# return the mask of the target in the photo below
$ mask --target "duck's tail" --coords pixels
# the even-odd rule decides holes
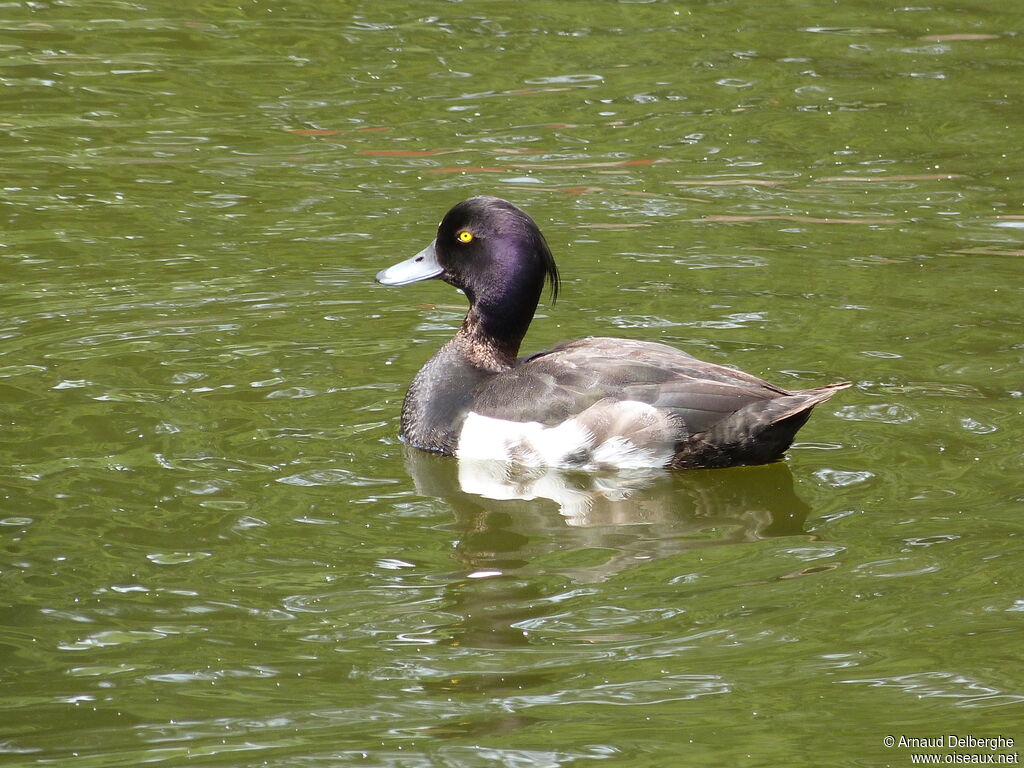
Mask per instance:
[[[770,400],[757,401],[742,408],[701,435],[694,436],[688,449],[678,451],[671,464],[675,469],[696,466],[730,466],[736,464],[762,464],[778,460],[791,445],[797,432],[806,422],[815,406],[827,400],[838,391],[850,387],[852,382],[842,382],[811,389],[795,391]],[[693,444],[698,441],[704,450]]]

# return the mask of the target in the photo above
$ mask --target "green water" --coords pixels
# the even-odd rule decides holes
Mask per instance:
[[[16,766],[557,766],[561,765],[909,766],[914,748],[885,746],[884,737],[999,736],[1024,742],[1022,470],[1024,197],[1021,191],[1022,17],[1016,1],[957,0],[950,4],[691,2],[48,2],[0,4],[0,115],[4,233],[0,241],[0,764]],[[592,333],[664,341],[795,388],[851,379],[856,385],[817,410],[784,464],[638,478],[566,477],[578,503],[488,498],[463,490],[454,461],[406,453],[396,436],[401,395],[417,368],[457,328],[465,302],[440,282],[389,290],[372,283],[376,271],[421,249],[446,207],[471,194],[503,195],[531,212],[545,231],[566,281],[557,305],[543,304],[525,350]],[[937,748],[940,756],[993,750]]]

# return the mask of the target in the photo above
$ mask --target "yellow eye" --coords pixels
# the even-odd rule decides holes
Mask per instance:
[[[474,238],[473,234],[467,230],[463,230],[459,232],[458,231],[457,236],[458,240],[462,243],[467,243],[471,242]]]

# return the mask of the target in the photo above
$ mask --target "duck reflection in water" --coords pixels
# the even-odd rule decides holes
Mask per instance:
[[[737,469],[680,473],[656,470],[599,474],[524,467],[513,463],[457,461],[405,447],[406,466],[420,494],[442,499],[451,506],[464,533],[459,544],[460,558],[478,571],[515,569],[543,551],[564,550],[572,545],[566,541],[566,527],[577,531],[570,535],[580,547],[601,547],[614,554],[601,565],[572,568],[574,577],[582,582],[598,581],[639,562],[696,549],[801,533],[810,508],[795,494],[791,470],[783,463]]]
[[[419,494],[442,500],[453,509],[454,557],[459,565],[444,585],[443,614],[449,618],[434,634],[466,652],[466,668],[458,674],[419,679],[425,691],[448,696],[456,692],[497,697],[510,712],[444,726],[454,735],[505,733],[531,725],[532,719],[513,713],[521,696],[552,695],[565,687],[561,669],[549,670],[543,663],[493,671],[475,660],[502,658],[479,653],[536,647],[537,639],[552,631],[575,647],[621,648],[654,642],[651,635],[623,618],[622,612],[589,612],[578,601],[588,601],[602,583],[618,575],[696,550],[753,542],[770,537],[803,535],[809,508],[795,493],[790,469],[783,463],[738,469],[632,474],[561,473],[498,463],[482,467],[406,447],[405,464]],[[705,588],[690,582],[687,572],[701,567],[685,556],[680,562],[680,581],[668,577],[666,587],[681,600],[676,621],[694,623],[682,608],[687,590]],[[720,692],[726,684],[715,676],[684,675],[660,684],[685,687],[689,695]],[[662,566],[658,578],[667,579]]]

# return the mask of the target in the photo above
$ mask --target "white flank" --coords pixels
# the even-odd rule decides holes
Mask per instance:
[[[673,454],[672,449],[658,451],[650,447],[646,448],[639,448],[635,446],[627,439],[615,436],[608,439],[595,448],[593,455],[593,462],[599,466],[610,466],[622,469],[639,469],[665,466]]]
[[[516,422],[486,417],[470,411],[461,431],[456,455],[461,459],[511,461],[528,466],[562,466],[573,453],[588,447],[593,437],[572,418],[555,427],[547,427],[537,422]]]
[[[461,459],[512,462],[527,466],[543,467],[604,468],[636,469],[665,466],[674,454],[671,440],[659,439],[646,446],[638,446],[622,435],[608,434],[597,437],[585,423],[589,413],[585,412],[551,428],[536,422],[515,422],[483,416],[473,412],[468,414],[460,434],[456,455]],[[611,419],[629,423],[662,418],[656,409],[649,405],[632,400],[601,406],[602,420]]]

